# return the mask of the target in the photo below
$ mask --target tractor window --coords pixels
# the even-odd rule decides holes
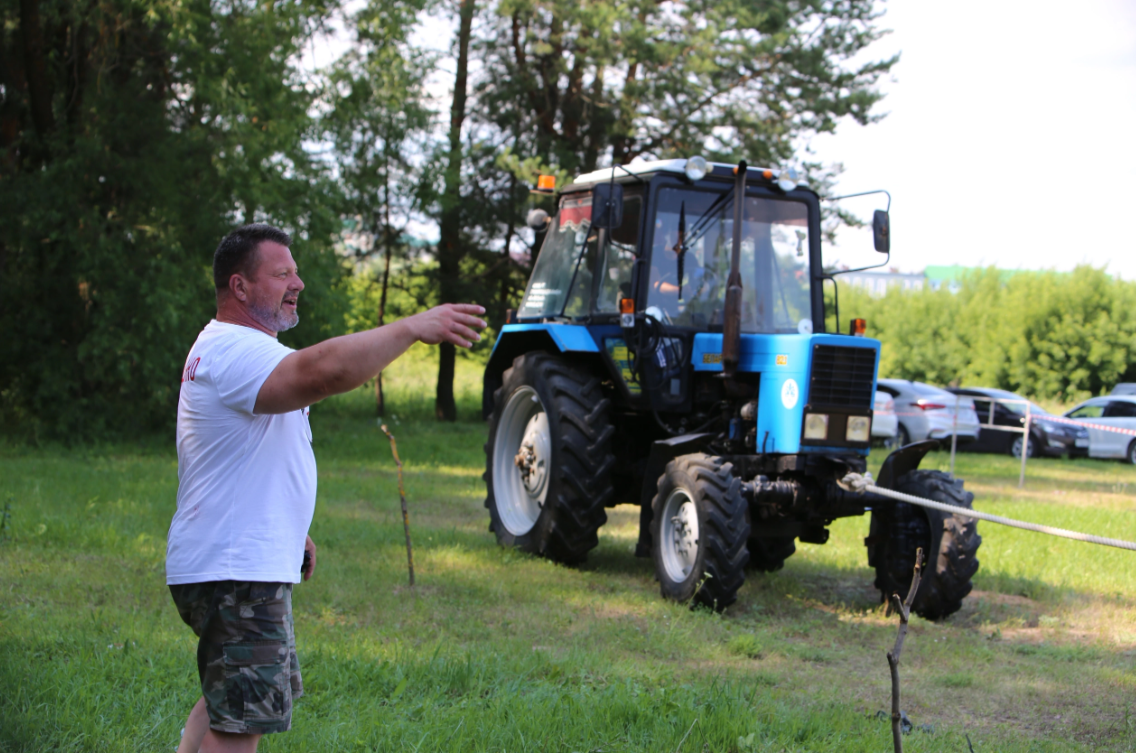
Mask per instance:
[[[590,315],[593,287],[593,270],[595,269],[598,252],[598,231],[592,229],[586,238],[583,258],[578,265],[571,287],[567,302],[564,308],[563,315],[570,318],[584,317]]]
[[[699,191],[681,188],[665,188],[660,192],[650,263],[648,313],[669,324],[697,327],[722,325],[733,234],[733,193]],[[808,221],[808,209],[804,203],[749,195],[745,200],[740,269],[743,282],[742,332],[791,333],[811,330]],[[679,237],[680,225],[685,228],[685,246]]]
[[[523,300],[518,311],[518,318],[556,317],[563,314],[581,254],[589,237],[592,196],[590,192],[562,196],[558,214],[554,218],[538,257]]]
[[[637,196],[625,198],[622,225],[610,232],[604,250],[602,264],[598,272],[600,276],[599,293],[595,308],[597,313],[619,313],[619,298],[632,297],[631,282],[632,271],[638,244],[641,213],[641,199]]]

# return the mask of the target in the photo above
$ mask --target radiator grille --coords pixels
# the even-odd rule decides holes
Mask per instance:
[[[810,382],[809,403],[816,405],[846,406],[871,409],[873,402],[873,387],[877,352],[872,348],[814,345]]]

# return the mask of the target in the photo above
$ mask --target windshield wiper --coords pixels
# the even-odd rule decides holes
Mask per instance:
[[[694,223],[691,230],[691,239],[684,244],[688,248],[699,240],[709,229],[712,218],[711,216],[719,210],[724,210],[733,200],[733,191],[726,191],[719,195]]]

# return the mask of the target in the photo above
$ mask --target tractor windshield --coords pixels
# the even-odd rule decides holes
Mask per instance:
[[[519,318],[554,317],[562,315],[579,266],[581,255],[589,238],[591,215],[592,194],[588,192],[562,197],[558,214],[554,218],[538,257],[525,295],[517,314]]]
[[[698,327],[722,325],[733,232],[733,195],[699,190],[691,188],[665,188],[660,192],[653,236],[647,312],[670,325]],[[740,269],[743,285],[742,331],[753,333],[791,333],[811,331],[808,205],[796,201],[750,196],[745,200]]]

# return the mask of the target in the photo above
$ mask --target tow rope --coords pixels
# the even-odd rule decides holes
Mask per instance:
[[[849,473],[837,482],[842,488],[853,493],[862,494],[867,492],[931,509],[1035,532],[1101,545],[1136,551],[1136,543],[1020,521],[1004,517],[976,511],[876,486],[870,473]]]

